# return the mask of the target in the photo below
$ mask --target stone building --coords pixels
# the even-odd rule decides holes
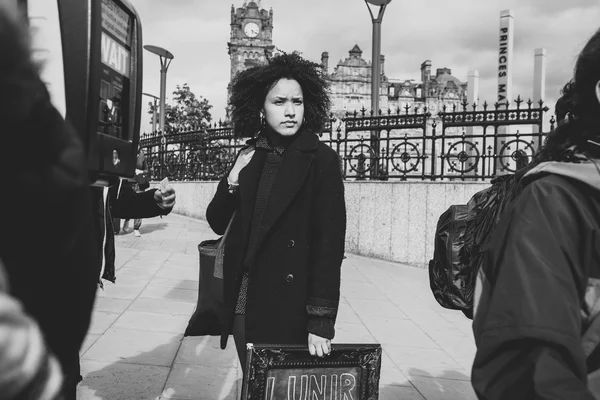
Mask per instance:
[[[380,109],[385,112],[389,109],[395,111],[398,107],[403,110],[406,105],[411,107],[410,111],[417,107],[422,110],[425,105],[434,115],[445,104],[449,106],[462,102],[466,97],[467,84],[454,77],[449,68],[438,68],[435,74],[431,73],[432,62],[427,60],[422,63],[420,71],[420,80],[389,78],[385,72],[385,56],[381,54],[381,71]],[[268,11],[260,8],[260,3],[244,1],[243,6],[236,9],[232,4],[231,13],[231,33],[228,48],[231,61],[231,79],[238,72],[250,67],[266,62],[267,58],[273,55],[275,47],[272,40],[273,26],[273,8]],[[330,73],[329,56],[327,52],[322,53],[321,62],[331,84],[332,111],[336,117],[341,117],[347,112],[360,111],[363,107],[370,110],[371,82],[371,62],[364,59],[360,47],[356,44],[349,52],[349,56],[344,60],[340,60]]]
[[[406,105],[410,106],[412,111],[414,106],[422,110],[425,105],[433,112],[437,112],[444,103],[449,106],[462,102],[466,97],[467,84],[452,76],[450,68],[438,68],[433,76],[431,72],[432,61],[426,60],[421,64],[420,73],[420,81],[394,79],[387,76],[385,72],[385,56],[381,55],[380,109],[384,112],[390,109],[394,111],[398,108],[404,110]],[[356,44],[349,52],[349,56],[344,60],[340,60],[331,73],[329,73],[329,52],[322,53],[321,62],[331,83],[331,95],[334,114],[340,115],[364,108],[370,110],[371,98],[371,63],[362,57],[362,50]]]
[[[268,10],[260,9],[256,2],[252,1],[248,3],[244,2],[243,7],[235,9],[233,4],[231,8],[231,29],[230,40],[228,43],[228,51],[231,61],[231,79],[240,71],[266,62],[267,58],[271,56],[275,47],[272,42],[273,20],[273,10]]]

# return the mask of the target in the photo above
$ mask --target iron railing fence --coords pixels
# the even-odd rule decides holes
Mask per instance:
[[[531,101],[524,102],[518,97],[513,108],[507,103],[471,105],[465,102],[450,108],[445,106],[434,116],[427,108],[413,108],[407,105],[402,109],[374,113],[365,109],[347,114],[338,120],[332,116],[319,138],[339,154],[344,178],[348,180],[406,180],[410,179],[429,180],[485,180],[500,174],[512,172],[529,162],[542,144],[545,135],[542,131],[544,115],[548,110],[542,101],[535,103]],[[162,134],[158,132],[142,135],[140,143],[145,150],[151,170],[152,179],[159,180],[167,176],[171,180],[219,180],[232,166],[238,151],[245,143],[246,139],[235,138],[228,124],[220,122],[206,129]],[[550,121],[550,130],[554,129],[555,120],[553,116]]]

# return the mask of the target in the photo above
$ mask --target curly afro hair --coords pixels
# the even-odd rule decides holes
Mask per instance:
[[[302,127],[316,133],[320,133],[327,121],[331,103],[328,92],[329,84],[325,79],[321,65],[307,60],[295,52],[291,54],[284,53],[271,58],[266,65],[257,66],[238,73],[233,79],[230,86],[231,92],[229,102],[234,135],[238,137],[253,137],[262,129],[260,114],[266,97],[268,93],[280,79],[292,79],[298,82],[303,92],[305,121]]]

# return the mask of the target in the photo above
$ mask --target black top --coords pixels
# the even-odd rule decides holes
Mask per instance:
[[[276,179],[278,171],[284,156],[285,149],[293,139],[284,138],[274,131],[269,130],[260,134],[255,145],[257,151],[266,151],[267,153],[258,186],[251,226],[248,246],[244,262],[244,270],[247,272],[251,268],[250,263],[257,251],[258,235],[262,227],[262,223],[267,203],[271,193],[273,185]]]
[[[262,222],[266,207],[267,202],[271,193],[283,156],[273,150],[267,154],[260,179],[258,187],[251,226],[248,246],[244,263],[244,270],[247,271],[250,269],[250,262],[253,258],[257,250],[258,235],[262,227]]]

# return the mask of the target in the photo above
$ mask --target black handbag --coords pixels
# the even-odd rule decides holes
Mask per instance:
[[[184,336],[206,336],[204,335],[216,336],[221,335],[224,318],[223,291],[223,270],[224,248],[225,240],[229,233],[235,213],[229,223],[223,236],[219,239],[205,240],[198,245],[199,255],[199,281],[197,305],[194,313],[189,320]]]

